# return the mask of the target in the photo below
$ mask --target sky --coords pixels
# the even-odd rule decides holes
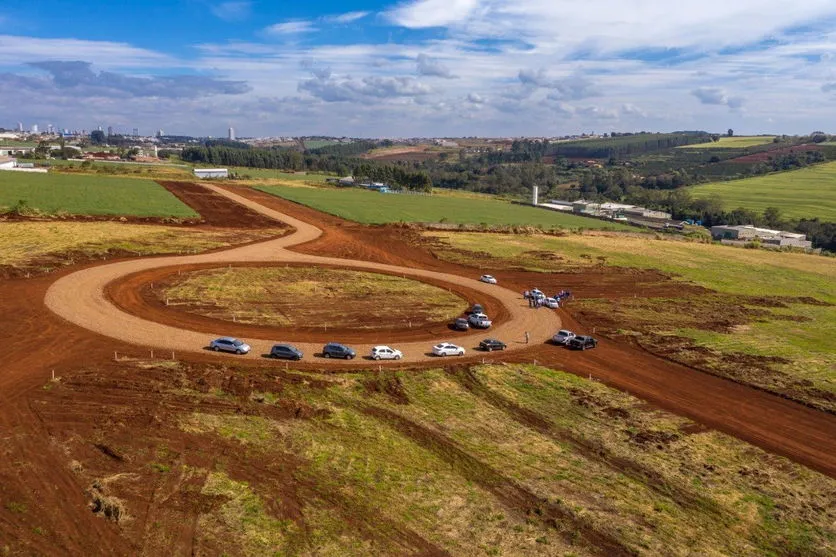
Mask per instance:
[[[836,102],[836,0],[702,0],[696,3],[659,0],[362,0],[299,2],[268,0],[144,0],[140,2],[33,0],[0,3],[0,126],[33,125],[90,130],[99,126],[150,134],[161,128],[168,134],[225,136],[230,125],[240,137],[315,135],[362,137],[556,136],[581,133],[693,130],[799,134],[820,130],[832,133]]]

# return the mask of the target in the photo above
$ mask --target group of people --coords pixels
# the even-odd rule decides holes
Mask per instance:
[[[523,297],[529,301],[529,307],[535,308],[544,307],[546,298],[545,294],[538,289],[528,290],[523,292]],[[562,290],[552,297],[557,301],[559,307],[562,301],[571,297],[571,291],[567,290]]]

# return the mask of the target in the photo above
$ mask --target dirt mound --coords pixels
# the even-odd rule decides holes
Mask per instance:
[[[725,161],[727,162],[747,164],[766,162],[777,157],[795,153],[805,153],[811,151],[821,151],[821,147],[815,144],[805,144],[795,146],[783,147],[746,155]]]

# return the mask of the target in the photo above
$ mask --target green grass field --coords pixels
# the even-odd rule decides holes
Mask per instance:
[[[711,149],[726,148],[730,149],[737,148],[745,148],[768,144],[773,142],[774,136],[740,136],[738,137],[721,137],[718,142],[712,142],[688,145],[677,147],[679,149]]]
[[[324,183],[329,176],[323,174],[291,173],[273,169],[265,169],[242,167],[229,167],[230,171],[242,176],[248,176],[254,179],[272,179],[296,181],[322,183]]]
[[[695,186],[690,190],[695,198],[705,198],[718,194],[723,201],[727,211],[740,207],[761,211],[769,207],[776,207],[781,209],[783,216],[795,218],[810,218],[817,217],[827,221],[836,221],[836,161],[788,172],[781,172],[758,177]]]
[[[368,224],[377,224],[397,222],[420,222],[499,225],[536,226],[547,228],[577,228],[623,230],[636,230],[628,226],[505,202],[500,200],[462,198],[450,196],[428,196],[393,194],[382,194],[355,189],[306,188],[279,186],[261,186],[256,189],[347,219]]]
[[[0,172],[0,208],[9,209],[23,200],[30,209],[36,209],[45,213],[60,213],[84,215],[122,215],[126,216],[192,218],[199,215],[158,184],[149,180],[82,175],[38,174],[11,172]]]

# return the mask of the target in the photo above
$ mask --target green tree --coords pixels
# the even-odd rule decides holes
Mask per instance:
[[[734,133],[733,129],[729,128],[727,132],[727,136],[729,137],[733,137]]]
[[[103,145],[105,142],[105,133],[100,130],[94,130],[90,135],[91,142],[95,145]]]

